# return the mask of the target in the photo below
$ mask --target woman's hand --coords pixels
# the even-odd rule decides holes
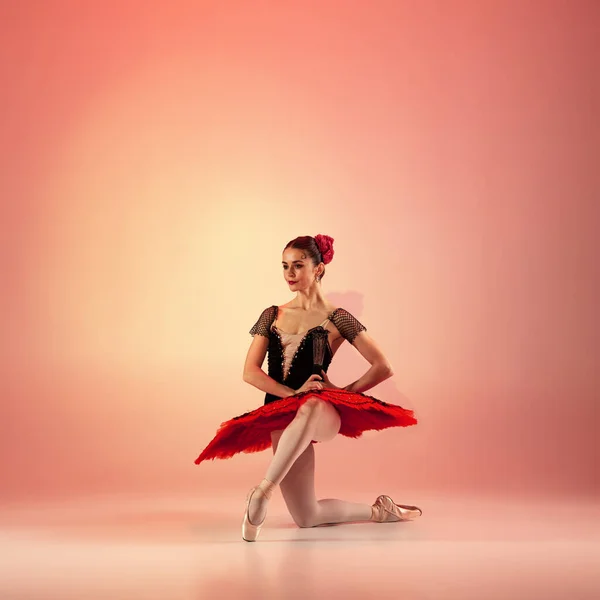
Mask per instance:
[[[315,379],[321,379],[321,376],[317,374],[313,374],[307,380],[299,389],[295,390],[295,393],[299,393],[319,389],[323,389],[323,384],[319,381]]]
[[[329,379],[326,372],[324,370],[320,370],[324,381],[323,386],[324,388],[333,389],[342,389],[332,383]]]

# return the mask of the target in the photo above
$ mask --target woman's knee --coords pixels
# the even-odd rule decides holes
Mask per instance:
[[[317,524],[316,515],[312,513],[308,512],[301,512],[303,513],[292,515],[293,519],[297,526],[301,528],[308,528],[313,527]]]
[[[314,429],[313,436],[316,441],[328,441],[334,438],[339,431],[341,424],[340,416],[336,408],[327,401],[317,397],[310,397],[299,407],[296,418],[303,420],[308,424],[309,422]]]
[[[316,396],[310,396],[299,408],[297,412],[301,416],[307,417],[315,415],[322,414],[326,407],[327,401],[320,398]]]

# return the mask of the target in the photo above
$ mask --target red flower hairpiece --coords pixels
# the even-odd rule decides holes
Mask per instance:
[[[324,264],[330,263],[332,259],[334,254],[333,245],[334,239],[328,235],[324,235],[318,234],[314,238],[317,245],[321,253],[322,259]]]

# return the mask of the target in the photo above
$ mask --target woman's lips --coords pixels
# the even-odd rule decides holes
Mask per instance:
[[[289,284],[292,285],[296,283],[296,281],[288,281]]]

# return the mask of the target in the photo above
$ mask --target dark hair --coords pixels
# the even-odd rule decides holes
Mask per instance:
[[[314,266],[316,266],[323,261],[323,258],[314,237],[312,236],[300,236],[287,243],[284,249],[293,248],[303,250],[313,262]],[[323,278],[325,274],[325,269],[320,277]]]

